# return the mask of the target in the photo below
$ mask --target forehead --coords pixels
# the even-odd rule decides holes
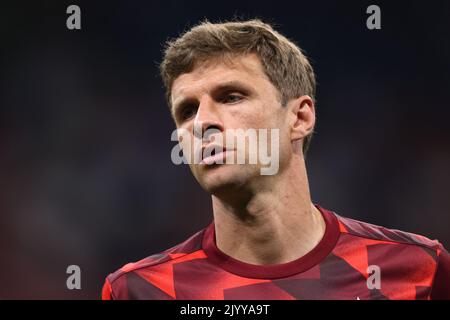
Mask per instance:
[[[268,78],[265,73],[259,58],[256,54],[249,54],[226,58],[214,58],[196,63],[192,71],[181,75],[173,82],[171,94],[171,99],[172,105],[176,105],[177,101],[185,97],[206,92],[224,83],[240,82],[252,87],[265,86],[270,83]]]

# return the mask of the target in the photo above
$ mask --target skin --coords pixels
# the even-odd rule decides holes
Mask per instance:
[[[287,263],[303,256],[314,248],[321,240],[325,231],[325,224],[321,214],[311,201],[308,181],[302,148],[303,138],[312,132],[315,122],[315,109],[313,100],[305,95],[288,101],[285,107],[281,105],[279,92],[264,73],[262,65],[257,55],[250,54],[232,57],[228,59],[216,58],[196,63],[192,71],[181,75],[173,81],[171,98],[172,112],[177,128],[185,128],[192,133],[194,126],[200,126],[204,129],[213,128],[223,135],[226,129],[273,128],[279,129],[279,172],[274,175],[260,175],[261,164],[246,165],[228,164],[189,164],[193,175],[204,189],[211,194],[217,246],[224,253],[236,259],[250,264],[267,265]],[[184,154],[189,154],[193,151],[181,142]],[[208,137],[203,145],[212,141],[214,137]],[[234,156],[232,151],[227,156]]]

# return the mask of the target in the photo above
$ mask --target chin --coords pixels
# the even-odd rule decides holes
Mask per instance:
[[[213,165],[201,168],[197,171],[196,178],[202,187],[210,194],[216,194],[232,192],[233,189],[238,190],[247,184],[254,174],[255,166],[241,165]],[[259,168],[257,172],[259,173]]]

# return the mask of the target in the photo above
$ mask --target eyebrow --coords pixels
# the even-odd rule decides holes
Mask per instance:
[[[234,90],[241,91],[245,94],[249,94],[252,90],[251,86],[241,81],[237,80],[231,80],[233,81],[229,81],[222,83],[219,84],[212,89],[212,94],[215,95],[225,92]],[[183,98],[178,102],[172,105],[172,106],[171,110],[173,115],[174,115],[176,111],[185,105],[192,103],[196,100],[195,99],[187,97],[188,98]]]

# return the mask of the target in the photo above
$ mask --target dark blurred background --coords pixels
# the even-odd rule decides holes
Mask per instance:
[[[450,157],[449,94],[450,84],[450,1],[353,2],[343,1],[221,1],[187,2],[167,0],[161,1],[82,2],[78,1],[17,1],[1,4],[0,28],[2,53],[0,89],[0,299],[98,299],[106,275],[122,266],[173,246],[208,224],[212,216],[209,196],[200,189],[187,167],[172,164],[170,154],[174,144],[169,137],[174,127],[166,105],[157,67],[165,41],[205,18],[216,21],[234,18],[261,18],[298,43],[312,60],[318,79],[318,123],[307,161],[313,201],[344,216],[424,235],[450,247]],[[366,9],[371,3],[381,6],[382,30],[366,29]],[[66,289],[66,267],[72,264],[81,266],[82,290]],[[81,30],[71,31],[66,28],[66,9],[72,3],[81,7]]]

